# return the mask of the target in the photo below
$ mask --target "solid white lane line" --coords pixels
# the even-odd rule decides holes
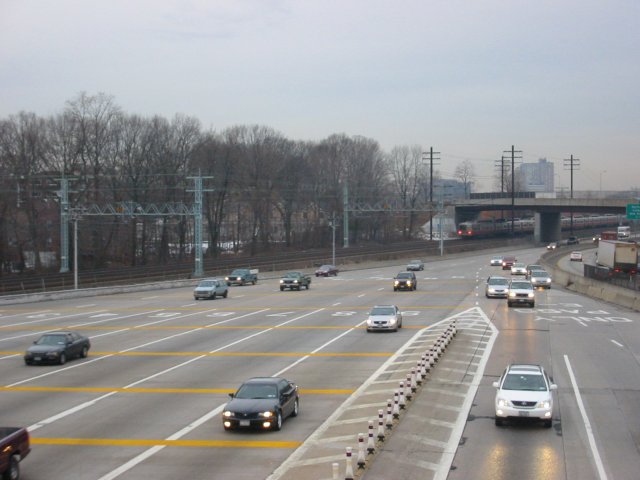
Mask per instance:
[[[620,343],[615,340],[611,339],[610,341],[616,345],[622,348],[624,348],[624,345]]]
[[[568,357],[565,353],[564,357],[565,361],[580,413],[586,430],[589,443],[595,462],[599,477],[602,480],[606,480],[607,476],[595,441],[595,437],[588,417],[582,399],[570,362]]]

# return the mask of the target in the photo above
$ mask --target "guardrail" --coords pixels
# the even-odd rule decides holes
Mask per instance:
[[[593,279],[612,285],[637,291],[640,291],[640,282],[638,279],[638,275],[633,275],[626,273],[618,272],[613,272],[609,269],[610,268],[585,264],[584,267],[584,276]]]

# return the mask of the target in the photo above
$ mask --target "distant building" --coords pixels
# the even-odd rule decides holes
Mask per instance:
[[[536,163],[523,163],[516,169],[519,186],[520,191],[554,193],[554,164],[543,157]]]

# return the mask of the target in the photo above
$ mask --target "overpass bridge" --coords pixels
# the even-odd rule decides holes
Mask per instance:
[[[534,231],[535,241],[546,242],[554,241],[560,238],[561,220],[561,214],[572,214],[581,213],[626,215],[626,208],[628,204],[639,203],[638,198],[619,199],[559,198],[506,198],[500,195],[489,198],[478,198],[458,201],[455,206],[455,219],[456,225],[462,222],[476,219],[479,213],[485,211],[498,211],[509,212],[514,218],[525,212],[533,212],[535,224]]]

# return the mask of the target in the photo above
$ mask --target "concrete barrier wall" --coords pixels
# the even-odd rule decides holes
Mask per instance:
[[[568,289],[587,296],[612,303],[638,311],[640,311],[640,292],[613,285],[610,285],[600,281],[571,273],[561,269],[553,259],[542,257],[541,262],[552,276],[554,283],[559,284]]]

